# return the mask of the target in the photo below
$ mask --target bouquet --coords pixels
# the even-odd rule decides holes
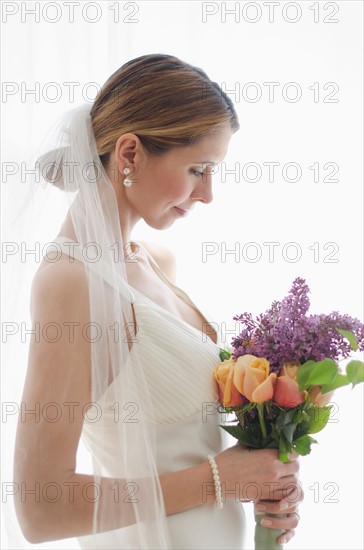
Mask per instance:
[[[232,318],[242,324],[243,329],[238,336],[233,338],[230,350],[220,348],[220,363],[216,366],[214,374],[218,385],[219,397],[223,410],[236,416],[231,425],[220,426],[245,446],[257,449],[268,448],[278,449],[279,460],[287,462],[290,451],[304,456],[310,453],[312,444],[317,442],[311,435],[323,430],[329,419],[331,408],[329,404],[335,390],[349,384],[353,386],[364,381],[364,362],[354,359],[347,363],[344,374],[336,361],[348,358],[352,350],[364,350],[364,325],[357,319],[334,312],[329,315],[307,315],[309,307],[309,289],[303,278],[296,278],[288,295],[280,302],[274,301],[269,310],[253,319],[252,314],[244,313]],[[255,540],[255,549],[278,549],[283,547],[276,542],[280,531],[261,526],[256,515]]]

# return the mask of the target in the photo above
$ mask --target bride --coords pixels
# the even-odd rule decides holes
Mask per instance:
[[[14,482],[23,489],[14,494],[15,511],[23,536],[32,544],[76,537],[81,548],[106,548],[243,549],[246,527],[242,501],[253,500],[270,528],[280,529],[279,543],[290,541],[298,524],[297,503],[284,489],[298,483],[299,464],[295,453],[289,463],[280,463],[275,450],[250,451],[239,444],[229,447],[222,430],[213,371],[219,360],[219,337],[207,316],[175,282],[176,262],[170,249],[132,240],[132,229],[141,218],[154,229],[167,229],[177,220],[188,225],[187,215],[197,202],[208,203],[212,200],[211,182],[214,169],[224,158],[232,135],[240,128],[231,99],[200,69],[169,55],[150,54],[129,61],[109,77],[92,105],[81,105],[66,114],[39,157],[37,166],[45,183],[59,188],[59,195],[69,202],[69,210],[58,234],[53,237],[32,282],[30,310],[34,333],[30,341],[22,404],[35,413],[19,418],[14,455]],[[77,454],[81,438],[90,454],[90,472],[79,469]],[[279,519],[264,515],[283,512]]]

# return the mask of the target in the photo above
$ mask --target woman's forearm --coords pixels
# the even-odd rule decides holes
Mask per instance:
[[[106,531],[121,528],[135,523],[134,501],[143,503],[143,491],[148,491],[148,483],[126,482],[122,479],[101,477],[98,484],[92,475],[75,473],[61,483],[39,483],[39,498],[31,499],[29,493],[22,499],[18,494],[17,511],[24,535],[30,543],[38,543],[93,534],[93,517],[95,501],[98,501],[106,512],[102,519],[102,531]],[[160,475],[160,482],[167,516],[175,514],[203,504],[213,504],[215,500],[214,485],[209,463],[207,461],[199,465],[187,469]],[[99,527],[96,532],[101,532]]]
[[[178,513],[203,504],[213,504],[215,501],[215,492],[213,479],[210,464],[206,459],[206,462],[194,467],[175,472],[167,473],[160,476],[160,480],[163,493],[165,506],[167,515]]]

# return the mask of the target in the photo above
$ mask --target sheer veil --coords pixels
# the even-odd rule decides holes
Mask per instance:
[[[29,305],[32,277],[42,261],[53,263],[60,260],[62,251],[44,221],[69,210],[76,238],[65,240],[76,260],[62,260],[80,262],[86,275],[89,304],[89,322],[87,327],[81,327],[83,336],[90,345],[90,381],[91,402],[84,414],[82,440],[90,454],[89,472],[75,471],[92,475],[92,484],[82,492],[86,507],[93,506],[93,535],[79,537],[80,546],[87,548],[97,547],[97,533],[111,530],[117,535],[113,525],[130,530],[131,548],[170,548],[165,511],[156,463],[155,424],[153,418],[153,404],[138,355],[138,331],[133,310],[133,291],[128,283],[125,263],[130,257],[130,243],[123,242],[116,196],[111,182],[98,156],[90,115],[91,104],[83,104],[64,113],[47,135],[33,158],[35,169],[24,189],[24,199],[17,218],[6,230],[3,246],[5,279],[8,283],[10,298],[3,325],[3,342],[5,346],[5,360],[3,370],[3,427],[7,445],[2,445],[3,460],[2,497],[5,529],[2,548],[36,547],[25,539],[20,529],[14,503],[21,493],[21,503],[33,498],[40,510],[44,510],[44,500],[51,506],[60,498],[73,499],[70,486],[51,479],[34,487],[36,480],[18,479],[13,470],[13,455],[17,457],[18,466],[26,463],[34,449],[15,435],[17,426],[27,419],[27,411],[34,409],[34,423],[29,425],[29,431],[45,422],[57,422],[61,415],[69,415],[70,422],[77,403],[67,403],[67,394],[60,391],[58,402],[54,402],[52,387],[39,405],[24,402],[22,396],[27,368],[27,360],[30,343],[56,341],[59,331],[67,330],[72,338],[72,323],[64,327],[58,326],[50,319],[47,327],[32,325]],[[115,458],[113,464],[105,465],[103,454],[110,444]],[[47,548],[63,548],[62,540],[46,542]],[[39,461],[48,460],[38,448]],[[75,382],[71,380],[64,380],[64,389]],[[50,364],[43,368],[53,369]],[[24,254],[24,245],[29,253]]]

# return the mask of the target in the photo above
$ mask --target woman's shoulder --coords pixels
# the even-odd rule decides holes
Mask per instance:
[[[51,308],[51,304],[62,306],[62,305],[75,306],[79,307],[83,303],[85,307],[88,302],[88,289],[86,272],[82,262],[76,261],[72,261],[69,256],[64,254],[56,261],[45,255],[33,278],[31,286],[31,313],[37,305],[37,310],[43,304]]]
[[[175,283],[176,277],[176,259],[175,255],[171,249],[165,246],[149,242],[143,241],[138,241],[149,253],[152,257],[159,267],[165,274],[171,282]]]

